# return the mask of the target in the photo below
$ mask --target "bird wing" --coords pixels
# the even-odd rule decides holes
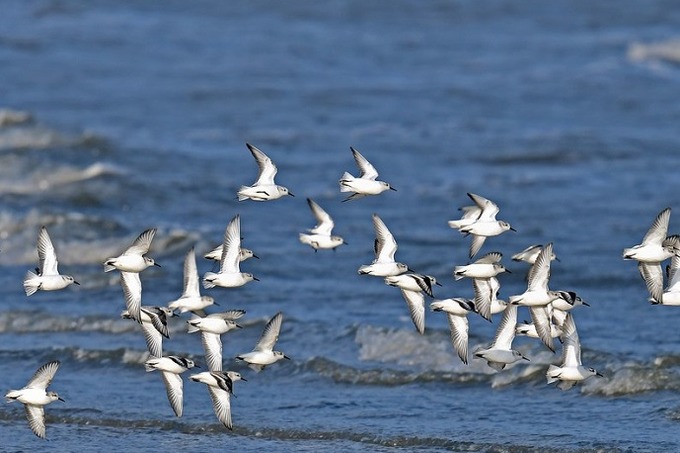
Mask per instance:
[[[316,219],[317,223],[315,227],[308,231],[313,234],[330,235],[334,226],[334,222],[330,215],[315,202],[312,199],[308,198],[307,199],[308,204],[313,214]]]
[[[230,393],[222,389],[211,386],[207,386],[213,403],[213,408],[216,416],[223,425],[230,430],[232,430],[232,422],[230,402]]]
[[[202,342],[204,349],[206,362],[210,371],[222,371],[222,342],[219,334],[207,332],[202,332]]]
[[[263,185],[274,185],[274,179],[277,172],[277,168],[271,159],[264,153],[256,147],[248,143],[245,143],[255,159],[259,169],[259,174],[254,186]]]
[[[484,318],[491,321],[491,303],[493,296],[493,289],[490,283],[490,279],[485,279],[473,278],[473,286],[475,295],[474,300],[474,305],[479,314]]]
[[[566,318],[563,325],[562,330],[563,351],[562,352],[562,366],[569,367],[576,367],[581,365],[581,350],[579,338],[573,318],[573,314],[569,313]]]
[[[130,317],[136,321],[141,323],[141,306],[142,288],[139,273],[121,271],[121,285],[123,290],[126,306]]]
[[[194,248],[192,247],[187,253],[185,257],[184,264],[183,297],[200,297],[199,277],[198,273]]]
[[[146,230],[139,235],[128,249],[126,249],[123,255],[145,255],[149,250],[152,241],[155,235],[157,230],[156,228]]]
[[[453,347],[454,347],[463,363],[468,364],[468,321],[466,316],[460,316],[447,313],[449,325],[451,333],[451,339]]]
[[[499,207],[495,203],[488,199],[479,195],[471,193],[466,194],[471,198],[476,205],[482,210],[478,218],[478,221],[496,221],[496,216],[499,211]]]
[[[657,302],[661,302],[663,295],[663,272],[659,263],[638,262],[638,268],[639,272],[646,284],[650,296]]]
[[[173,410],[177,417],[181,417],[183,413],[183,381],[181,375],[165,371],[161,371],[162,377],[165,384],[168,400]]]
[[[547,290],[548,286],[548,281],[550,276],[551,258],[553,251],[553,243],[548,243],[541,251],[538,255],[535,262],[530,269],[528,276],[528,290]]]
[[[155,357],[162,357],[162,345],[163,337],[161,333],[151,324],[147,323],[141,323],[147,347],[150,354]]]
[[[51,361],[41,366],[37,371],[36,371],[27,384],[25,388],[38,389],[46,389],[51,382],[60,365],[60,361]]]
[[[240,272],[239,259],[239,253],[241,241],[240,233],[241,229],[240,224],[240,215],[236,214],[226,227],[223,242],[223,248],[220,263],[220,273],[236,273]]]
[[[550,310],[548,306],[533,306],[528,308],[535,328],[538,335],[541,340],[545,345],[549,349],[554,352],[554,347],[552,333]]]
[[[378,173],[375,168],[359,151],[352,147],[350,147],[353,154],[354,159],[360,171],[360,178],[364,179],[373,180],[377,179]]]
[[[483,236],[477,235],[472,234],[472,239],[469,252],[469,258],[473,258],[479,251],[483,245],[487,237]]]
[[[39,259],[40,271],[40,275],[58,275],[58,263],[55,250],[47,230],[45,226],[42,226],[39,233],[37,247]]]
[[[642,244],[648,244],[653,243],[661,245],[666,238],[667,234],[671,211],[670,207],[663,210],[658,214],[650,228],[643,239]]]
[[[489,252],[480,258],[475,261],[475,264],[493,264],[500,263],[501,260],[503,255],[499,252]]]
[[[44,413],[44,407],[36,405],[25,404],[24,406],[29,425],[34,434],[39,437],[44,439],[46,435]]]
[[[667,291],[680,291],[680,272],[677,270],[680,269],[680,257],[674,255],[671,260],[670,268],[669,266],[668,271],[668,278]]]
[[[267,324],[265,327],[261,337],[255,347],[253,351],[272,351],[275,344],[278,339],[282,322],[282,312],[278,312]]]
[[[411,318],[416,329],[421,335],[424,334],[425,326],[425,310],[424,297],[423,292],[401,289],[402,296],[406,302],[409,309]]]
[[[515,336],[515,330],[517,322],[517,305],[508,305],[505,309],[494,339],[493,346],[498,349],[511,350],[513,341]]]
[[[240,318],[247,312],[244,310],[229,310],[225,312],[214,313],[207,316],[213,318],[218,318],[226,320],[235,320]]]
[[[394,256],[398,247],[395,238],[378,215],[374,213],[372,216],[376,237],[374,249],[376,257],[374,262],[394,262]]]

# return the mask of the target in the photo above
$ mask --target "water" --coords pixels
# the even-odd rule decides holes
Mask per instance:
[[[49,446],[62,451],[138,450],[343,451],[676,451],[680,442],[680,348],[675,308],[650,306],[635,264],[621,260],[621,249],[638,243],[658,212],[669,206],[678,211],[680,105],[674,95],[680,88],[678,29],[680,10],[674,2],[447,2],[219,2],[215,1],[146,3],[102,0],[90,2],[32,0],[3,2],[0,18],[0,267],[0,389],[20,388],[40,364],[56,358],[63,363],[51,387],[68,401],[47,406]],[[482,251],[501,250],[512,273],[501,277],[503,298],[522,291],[525,268],[508,257],[530,244],[552,242],[561,261],[554,264],[550,287],[575,290],[593,306],[575,311],[585,362],[607,375],[566,392],[545,385],[544,370],[556,358],[534,341],[519,338],[515,344],[532,362],[496,374],[478,360],[462,366],[451,347],[445,317],[427,312],[425,336],[415,333],[399,291],[355,271],[372,260],[372,212],[377,212],[399,240],[398,259],[440,280],[437,297],[472,296],[471,283],[451,279],[454,264],[466,264],[469,242],[445,225],[468,200],[465,192],[481,193],[501,205],[500,217],[519,230],[488,240]],[[233,434],[216,421],[204,386],[186,381],[184,417],[174,418],[159,375],[144,372],[145,344],[136,324],[118,318],[124,306],[117,275],[102,273],[101,261],[122,251],[144,228],[159,227],[150,255],[164,266],[143,272],[144,304],[164,304],[181,294],[183,256],[193,244],[200,255],[219,243],[228,220],[240,212],[244,245],[261,257],[241,266],[262,280],[236,290],[209,290],[223,309],[244,308],[243,330],[224,336],[226,366],[243,372],[248,381],[235,383]],[[61,272],[75,276],[82,286],[25,298],[22,275],[37,264],[35,243],[40,225],[47,226],[57,249]],[[297,196],[269,203],[236,202],[236,189],[256,179],[256,166],[244,143],[251,142],[270,155],[279,167],[279,181]],[[357,173],[348,146],[358,148],[398,191],[343,204],[336,181],[345,170]],[[281,309],[285,315],[278,348],[293,358],[257,374],[228,358],[253,348],[267,319]],[[336,219],[336,231],[350,243],[334,252],[314,252],[298,242],[297,233],[314,225],[304,198],[312,197]],[[0,406],[0,450],[22,452],[43,444],[29,430],[19,404]],[[173,319],[165,351],[203,360],[199,337],[185,333],[184,319]],[[475,316],[470,321],[471,351],[493,338],[495,326]],[[210,270],[211,264],[199,257],[199,272]],[[673,213],[670,231],[679,229]]]

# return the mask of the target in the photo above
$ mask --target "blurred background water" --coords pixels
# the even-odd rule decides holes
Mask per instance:
[[[21,388],[42,362],[59,358],[63,363],[51,387],[68,401],[47,406],[49,446],[62,451],[140,450],[341,451],[445,450],[450,451],[676,451],[680,442],[680,338],[676,308],[651,306],[634,263],[621,260],[621,249],[639,243],[659,211],[668,206],[679,210],[680,9],[675,2],[410,1],[167,1],[163,2],[39,0],[8,0],[0,6],[0,389]],[[451,348],[445,316],[428,313],[426,335],[416,334],[399,291],[355,270],[373,259],[371,213],[378,212],[399,242],[398,259],[442,282],[437,297],[472,297],[472,284],[451,278],[454,265],[467,263],[468,241],[446,225],[468,201],[466,191],[481,194],[499,203],[501,217],[519,231],[487,240],[482,252],[499,250],[512,273],[501,277],[503,298],[523,291],[525,267],[508,258],[530,244],[552,242],[561,261],[554,263],[550,287],[575,290],[593,306],[575,311],[585,362],[606,374],[566,393],[545,384],[544,371],[557,357],[531,339],[519,338],[515,345],[532,360],[497,374],[477,359],[463,366]],[[228,220],[240,213],[244,243],[260,257],[241,266],[262,280],[234,290],[210,289],[222,309],[244,308],[244,329],[224,337],[225,366],[243,372],[249,382],[237,383],[232,404],[235,429],[230,434],[217,422],[204,386],[186,382],[184,417],[174,418],[159,375],[144,373],[145,343],[137,325],[118,318],[124,305],[117,275],[102,272],[101,261],[122,252],[144,228],[159,228],[150,253],[163,267],[143,272],[144,305],[163,305],[181,294],[183,254],[194,244],[199,256],[219,243]],[[26,298],[21,285],[24,273],[38,264],[35,243],[40,225],[49,227],[63,273],[75,276],[82,286]],[[348,146],[357,147],[398,191],[343,204],[336,181],[344,171],[357,172]],[[255,180],[258,170],[244,142],[256,144],[278,164],[278,180],[297,196],[269,203],[236,202],[236,189]],[[228,359],[253,347],[267,319],[281,309],[285,315],[278,347],[293,359],[258,374]],[[297,233],[315,224],[304,198],[312,197],[336,219],[336,231],[349,243],[334,252],[316,252],[298,242]],[[23,451],[44,445],[30,431],[19,404],[0,406],[0,448],[5,451]],[[184,319],[173,319],[165,351],[203,360],[199,337],[187,334]],[[490,342],[497,324],[470,317],[470,350]],[[199,257],[199,273],[213,265]],[[672,215],[671,233],[680,226]]]

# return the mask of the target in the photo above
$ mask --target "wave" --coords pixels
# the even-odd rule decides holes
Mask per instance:
[[[30,123],[33,121],[33,117],[29,112],[4,108],[0,109],[0,128],[4,127]]]

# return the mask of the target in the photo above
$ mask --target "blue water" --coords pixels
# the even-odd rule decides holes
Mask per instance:
[[[28,451],[47,445],[59,451],[204,451],[234,449],[241,451],[677,451],[680,447],[680,350],[677,308],[651,306],[634,263],[621,260],[621,249],[639,243],[657,213],[667,206],[679,211],[680,89],[680,8],[673,2],[356,1],[309,2],[243,1],[160,2],[8,0],[0,10],[0,390],[19,388],[47,360],[63,361],[51,387],[67,401],[46,406],[48,444],[31,434],[20,405],[0,405],[0,451]],[[437,297],[472,296],[471,283],[452,279],[453,265],[467,263],[468,240],[446,226],[469,201],[466,192],[479,193],[499,203],[500,216],[518,230],[488,240],[482,251],[502,251],[511,274],[501,276],[502,297],[523,292],[525,268],[508,257],[531,244],[553,242],[561,262],[554,262],[550,288],[575,290],[593,306],[574,311],[586,364],[605,373],[565,393],[544,383],[546,366],[559,359],[530,338],[515,342],[532,361],[497,374],[476,359],[465,367],[451,348],[445,317],[427,312],[425,336],[415,333],[400,293],[377,279],[357,275],[356,268],[373,260],[372,212],[381,216],[399,242],[398,259],[442,282]],[[103,273],[101,261],[120,252],[145,228],[159,228],[150,253],[162,266],[142,273],[144,305],[163,305],[181,294],[183,254],[194,244],[199,256],[220,242],[228,220],[241,214],[243,243],[260,257],[241,266],[261,279],[237,290],[210,289],[222,309],[245,308],[244,329],[224,336],[225,367],[241,371],[248,381],[235,383],[232,433],[217,422],[205,387],[186,381],[184,417],[174,418],[159,375],[144,372],[145,344],[136,324],[118,318],[124,305],[117,275]],[[41,224],[49,227],[63,273],[75,276],[82,286],[25,297],[20,281],[38,263],[34,244]],[[343,204],[336,181],[344,171],[357,172],[348,146],[357,147],[398,191]],[[255,180],[258,170],[244,143],[254,143],[279,165],[278,180],[297,196],[267,203],[236,202],[236,189]],[[280,310],[285,314],[278,347],[293,359],[257,374],[228,358],[252,349],[267,319]],[[297,234],[315,224],[304,198],[315,198],[336,220],[336,231],[349,243],[335,251],[315,251],[299,243]],[[165,351],[203,360],[200,338],[185,332],[185,319],[173,319]],[[489,342],[497,324],[470,317],[470,350]],[[199,273],[211,270],[211,264],[199,257]],[[680,229],[673,213],[670,231]]]

